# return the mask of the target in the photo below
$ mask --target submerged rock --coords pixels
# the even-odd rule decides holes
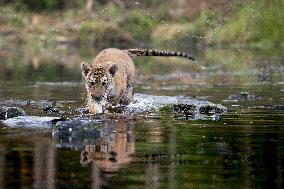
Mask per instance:
[[[19,116],[23,116],[25,115],[25,111],[18,107],[8,107],[2,106],[4,107],[0,107],[0,120],[4,120],[15,117]]]
[[[235,102],[249,100],[256,100],[260,98],[260,97],[256,95],[250,94],[247,92],[242,92],[238,94],[231,95],[228,97],[226,97],[228,98],[222,101],[226,102]]]

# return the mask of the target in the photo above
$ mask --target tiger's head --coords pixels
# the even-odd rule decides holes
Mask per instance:
[[[88,98],[88,104],[89,106],[93,106],[93,108],[92,112],[98,113],[102,113],[107,107],[111,105],[112,98],[115,96],[115,82],[114,77],[118,68],[115,64],[107,64],[108,66],[107,67],[99,66],[95,68],[93,68],[88,64],[82,61],[81,66],[82,74],[85,80],[85,84],[87,92]]]

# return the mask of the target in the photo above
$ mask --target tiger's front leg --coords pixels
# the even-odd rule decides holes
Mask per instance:
[[[133,87],[132,85],[128,85],[125,91],[123,96],[120,101],[120,104],[123,105],[128,105],[130,102],[132,98],[133,94]]]

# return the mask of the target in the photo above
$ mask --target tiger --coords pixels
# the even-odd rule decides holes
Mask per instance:
[[[93,163],[102,170],[109,172],[115,172],[119,168],[131,162],[133,155],[135,152],[135,134],[132,123],[131,124],[127,118],[126,119],[122,119],[107,121],[101,124],[101,133],[100,138],[94,139],[95,143],[85,145],[84,149],[81,152],[80,161],[83,166],[87,166],[88,164]]]
[[[132,58],[139,56],[177,56],[186,58],[195,61],[195,58],[189,54],[176,51],[163,51],[148,49],[128,49],[124,50],[113,48],[108,48],[101,51],[94,59],[91,65],[85,62],[81,62],[81,67],[82,75],[84,79],[85,83],[85,87],[87,92],[87,107],[90,113],[95,114],[105,113],[108,109],[113,107],[120,106],[124,106],[129,104],[133,94],[133,87],[135,80],[135,67]]]

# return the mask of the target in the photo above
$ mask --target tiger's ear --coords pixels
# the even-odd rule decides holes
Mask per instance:
[[[114,65],[110,67],[109,72],[113,77],[118,69],[117,65]]]
[[[88,63],[82,62],[81,65],[82,74],[84,77],[87,76],[87,75],[91,69],[91,67]]]

